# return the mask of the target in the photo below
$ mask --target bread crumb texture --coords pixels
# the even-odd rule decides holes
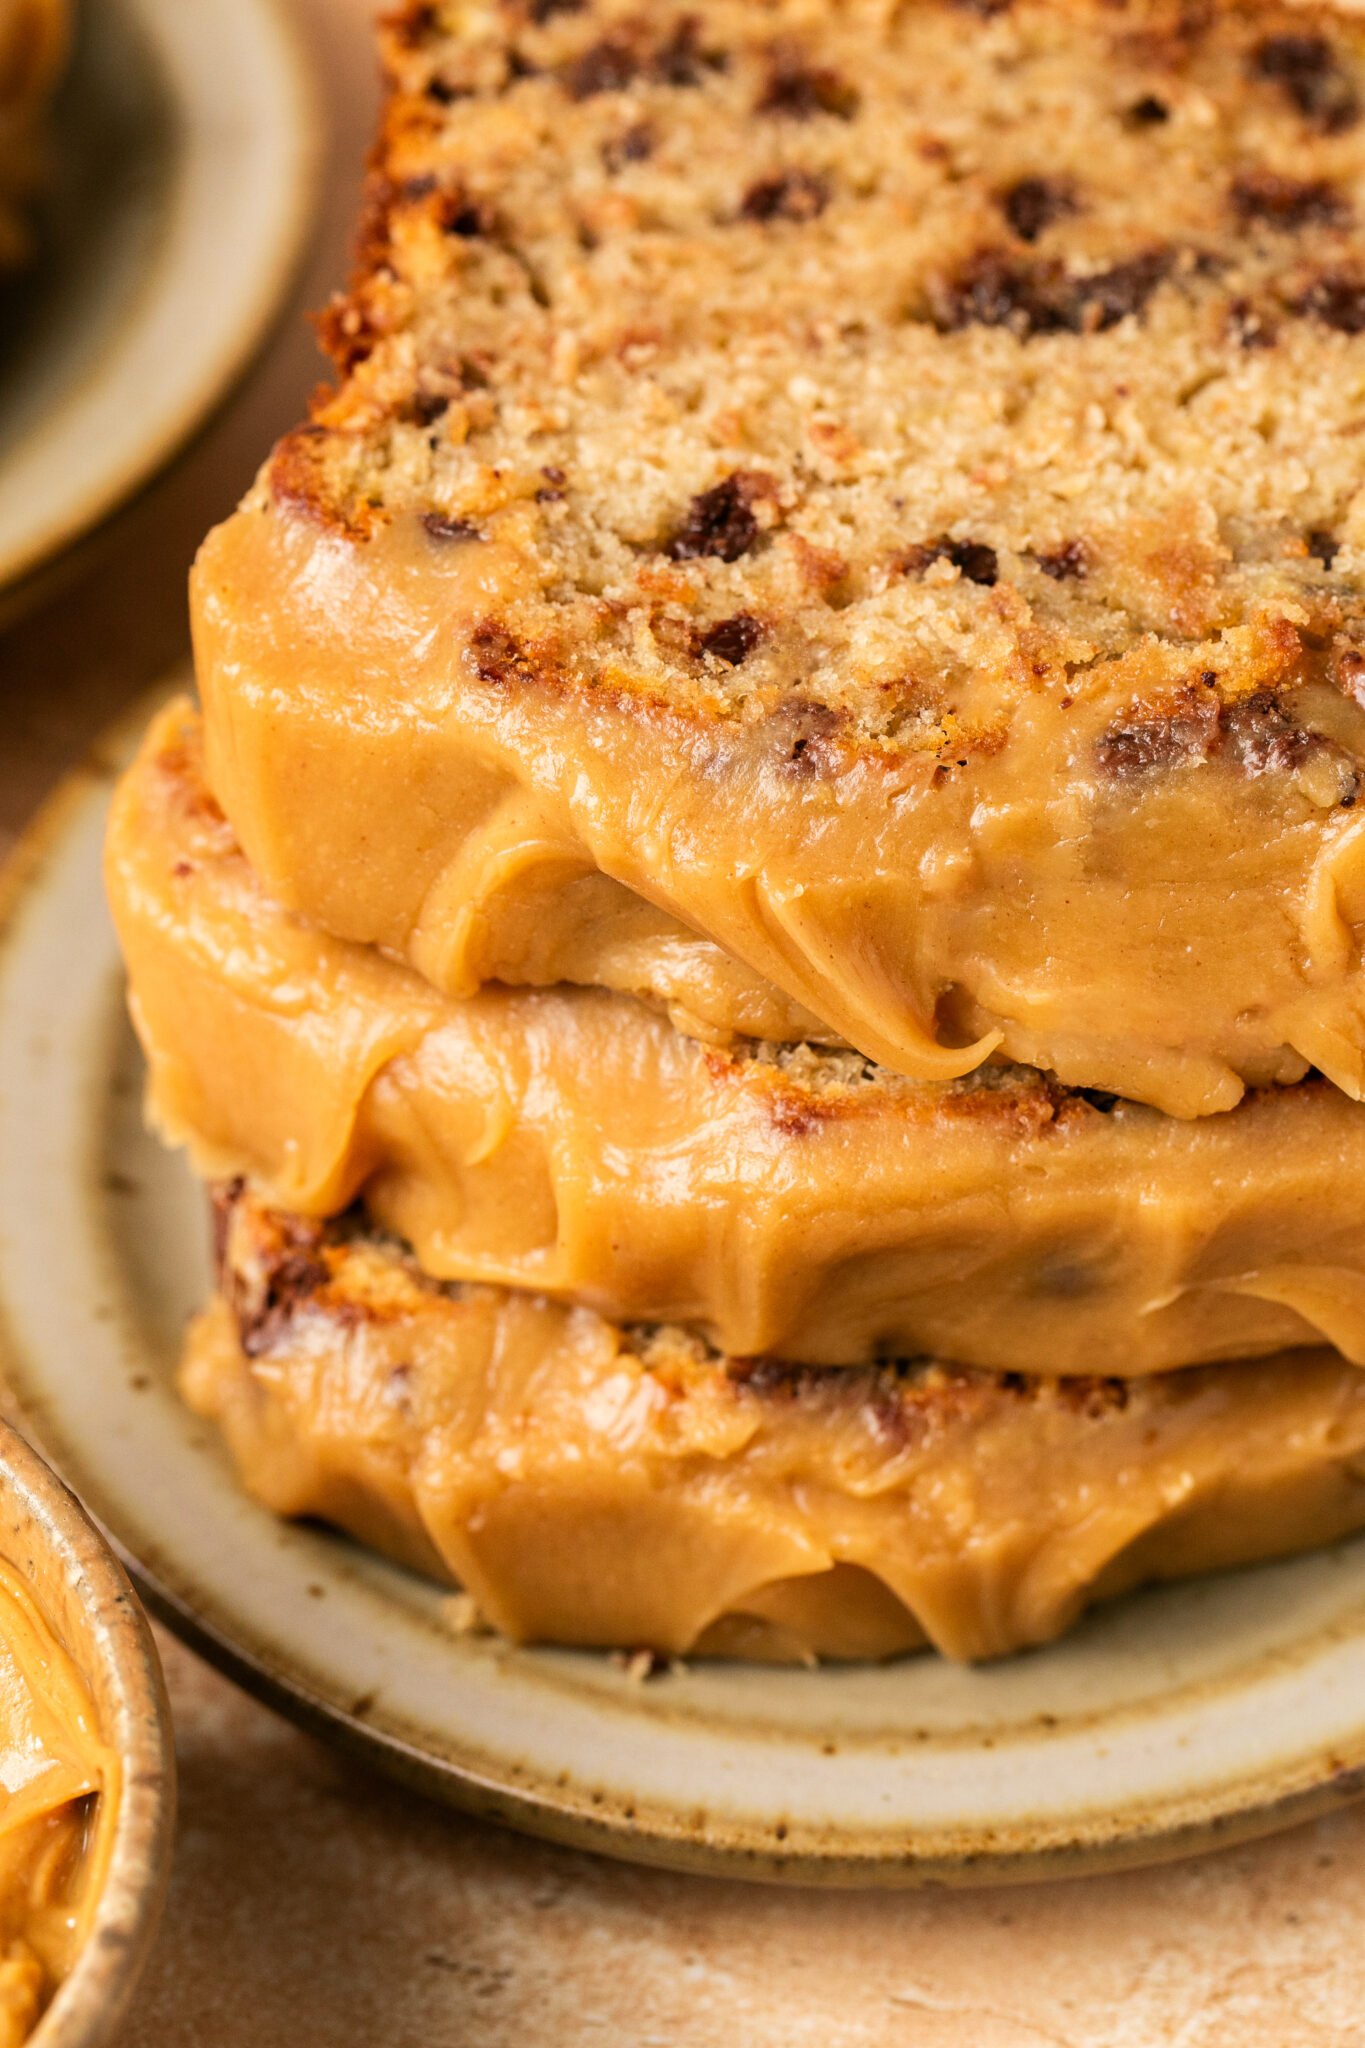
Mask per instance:
[[[785,699],[803,706],[808,748],[835,727],[874,745],[990,748],[1004,712],[1001,692],[1083,685],[1085,671],[1131,654],[1159,700],[1116,720],[1102,767],[1120,779],[1200,748],[1268,759],[1288,728],[1264,693],[1313,675],[1354,696],[1365,689],[1365,477],[1365,29],[1314,8],[1069,0],[702,0],[644,8],[611,0],[451,0],[398,9],[381,31],[390,95],[370,175],[357,278],[322,321],[341,378],[273,460],[272,491],[359,535],[414,509],[448,546],[491,532],[515,542],[526,572],[483,652],[490,673],[555,664],[722,715],[767,717]],[[1227,660],[1192,677],[1181,654],[1220,635]],[[1183,724],[1171,692],[1194,693]]]

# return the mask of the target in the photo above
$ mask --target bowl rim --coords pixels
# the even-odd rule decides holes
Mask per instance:
[[[176,1798],[172,1721],[161,1665],[146,1614],[107,1541],[67,1485],[11,1423],[0,1418],[0,1474],[27,1523],[70,1584],[87,1624],[83,1642],[69,1647],[101,1672],[113,1722],[105,1732],[121,1759],[122,1775],[109,1866],[88,1934],[72,1968],[31,2036],[32,2048],[91,2048],[110,2039],[126,2010],[159,1926],[171,1864]]]

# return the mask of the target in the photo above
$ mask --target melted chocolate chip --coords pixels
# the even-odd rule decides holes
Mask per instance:
[[[1311,33],[1286,33],[1265,38],[1253,50],[1250,62],[1252,76],[1277,84],[1303,117],[1328,134],[1340,133],[1356,123],[1361,107],[1356,87],[1333,45],[1322,35]]]
[[[607,140],[602,146],[601,154],[604,164],[611,172],[617,172],[629,164],[645,161],[651,156],[654,145],[652,133],[647,125],[640,123],[627,129],[618,136]]]
[[[471,200],[463,193],[449,195],[443,204],[440,216],[443,232],[465,239],[490,236],[495,229],[495,218],[491,208],[481,202]]]
[[[1286,233],[1314,225],[1338,226],[1349,218],[1350,209],[1342,193],[1326,179],[1302,181],[1259,168],[1237,176],[1230,189],[1230,203],[1242,224],[1259,222]]]
[[[248,1307],[239,1307],[239,1327],[241,1347],[250,1358],[270,1351],[287,1331],[300,1306],[327,1284],[330,1277],[328,1267],[319,1259],[299,1252],[280,1258],[270,1269],[261,1300]]]
[[[483,539],[482,531],[474,524],[463,519],[450,517],[434,512],[429,512],[422,515],[421,523],[426,532],[434,539],[441,542],[464,542]]]
[[[1102,331],[1143,310],[1150,296],[1168,275],[1175,259],[1171,250],[1157,249],[1093,274],[1073,274],[1058,262],[1036,263],[1016,261],[1002,251],[987,249],[974,256],[937,294],[937,324],[945,331],[976,324],[1008,327],[1022,338],[1053,332],[1088,333]]]
[[[1233,299],[1228,308],[1227,325],[1229,338],[1239,347],[1249,350],[1275,346],[1277,331],[1274,323],[1263,310],[1244,297]]]
[[[1155,95],[1150,93],[1142,96],[1130,106],[1127,112],[1127,120],[1136,127],[1148,127],[1165,124],[1170,119],[1170,110],[1166,103]]]
[[[1058,220],[1076,211],[1076,202],[1069,187],[1060,181],[1035,176],[1021,179],[1000,195],[999,204],[1013,232],[1022,240],[1031,243]]]
[[[729,563],[739,559],[752,548],[759,536],[759,525],[750,506],[758,480],[749,472],[738,472],[693,498],[682,523],[664,551],[673,559],[681,561],[713,556]]]
[[[562,68],[558,76],[572,98],[582,100],[602,93],[624,91],[636,80],[640,71],[640,59],[633,45],[618,36],[606,36]]]
[[[672,36],[659,49],[650,66],[651,76],[659,82],[676,87],[695,87],[701,84],[706,70],[723,70],[727,61],[723,52],[705,50],[700,42],[699,25],[696,16],[686,16],[678,24]]]
[[[824,180],[805,170],[796,169],[756,181],[746,192],[740,208],[742,217],[759,222],[779,220],[807,222],[819,217],[828,202],[828,188]]]
[[[508,628],[496,619],[486,619],[476,627],[470,638],[470,652],[477,675],[485,682],[505,684],[524,680],[532,674],[531,664],[520,642]]]
[[[553,17],[560,14],[575,14],[583,11],[585,0],[528,0],[528,11],[531,22],[538,26],[543,25]]]
[[[1185,689],[1167,712],[1129,714],[1112,722],[1095,743],[1095,759],[1099,771],[1116,779],[1129,780],[1207,759],[1216,741],[1219,705],[1214,695],[1201,696],[1193,687]]]
[[[697,636],[696,645],[698,653],[711,656],[733,667],[741,664],[761,641],[765,630],[761,621],[750,613],[740,613],[715,624]]]
[[[1331,569],[1339,551],[1340,544],[1335,535],[1328,530],[1315,528],[1309,531],[1306,537],[1309,554],[1314,558],[1326,569]]]
[[[1231,704],[1221,704],[1215,692],[1216,676],[1209,674],[1186,685],[1161,708],[1141,709],[1112,723],[1096,743],[1095,756],[1100,770],[1118,779],[1132,779],[1157,771],[1199,764],[1217,756],[1229,761],[1248,776],[1287,770],[1298,764],[1320,742],[1319,736],[1297,724],[1281,698],[1269,690],[1258,691]]]
[[[860,100],[856,90],[831,68],[809,66],[799,51],[789,45],[780,45],[771,50],[769,74],[756,108],[757,112],[804,120],[823,113],[847,120],[856,112]]]
[[[1084,543],[1076,539],[1071,539],[1055,550],[1036,555],[1037,567],[1054,582],[1085,578],[1088,571],[1088,557]]]
[[[1295,309],[1345,334],[1354,336],[1365,332],[1365,280],[1345,274],[1329,274],[1316,280],[1295,302]]]
[[[1317,744],[1316,736],[1297,724],[1279,698],[1271,691],[1258,691],[1223,710],[1220,719],[1220,745],[1249,775],[1291,769]]]
[[[998,558],[995,550],[987,544],[969,541],[951,543],[943,551],[948,559],[966,579],[975,584],[990,587],[996,583],[998,574]]]
[[[969,540],[955,541],[945,535],[929,542],[918,544],[904,552],[896,565],[905,573],[921,573],[936,560],[945,559],[952,563],[966,580],[985,587],[992,587],[998,579],[998,557],[995,549],[987,544]]]

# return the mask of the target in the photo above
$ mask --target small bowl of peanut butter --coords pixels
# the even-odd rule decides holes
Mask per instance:
[[[174,1765],[169,1713],[157,1655],[147,1622],[120,1565],[72,1495],[14,1431],[0,1423],[0,2048],[90,2048],[113,2039],[156,1930],[168,1871],[174,1810]]]

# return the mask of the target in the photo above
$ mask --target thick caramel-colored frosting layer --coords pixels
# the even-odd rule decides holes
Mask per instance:
[[[102,1737],[93,1705],[71,1660],[56,1639],[28,1588],[11,1568],[0,1563],[0,2048],[15,2048],[26,2039],[71,1966],[86,1935],[102,1881],[118,1788],[118,1762]]]
[[[1133,1103],[1098,1107],[1020,1069],[989,1069],[956,1084],[912,1084],[845,1054],[755,1046],[733,1054],[699,1046],[635,1000],[589,989],[484,992],[453,1002],[380,952],[328,938],[267,896],[202,782],[195,717],[183,703],[160,716],[114,802],[107,871],[159,1126],[210,1175],[249,1175],[287,1208],[326,1215],[362,1196],[375,1219],[407,1239],[433,1275],[537,1289],[621,1318],[684,1321],[735,1354],[774,1352],[824,1365],[923,1353],[1004,1369],[1081,1373],[1114,1355],[1131,1375],[1325,1337],[1365,1364],[1365,1111],[1321,1081],[1254,1095],[1225,1116],[1183,1123]]]
[[[450,543],[401,518],[361,541],[277,503],[256,500],[208,539],[194,575],[194,614],[211,783],[249,856],[281,899],[340,936],[385,945],[450,994],[469,995],[482,981],[592,981],[654,993],[703,1025],[804,1037],[810,1020],[896,1071],[925,1080],[972,1071],[992,1051],[1187,1117],[1232,1107],[1247,1084],[1294,1080],[1313,1064],[1353,1097],[1365,1090],[1359,926],[1365,914],[1365,815],[1353,807],[1357,763],[1365,758],[1365,716],[1348,696],[1313,681],[1296,636],[1250,626],[1157,668],[1149,651],[1089,673],[1061,715],[1053,688],[997,691],[975,714],[994,737],[947,762],[925,751],[860,746],[785,707],[752,721],[660,702],[623,675],[608,685],[575,673],[570,653],[552,679],[531,677],[487,625],[529,571],[513,537]],[[1254,691],[1246,717],[1267,724],[1253,771],[1235,750],[1196,745],[1203,715],[1223,715],[1189,667]],[[1113,729],[1126,718],[1153,759],[1129,773]],[[1253,701],[1272,671],[1284,700]]]
[[[318,1516],[470,1592],[490,1624],[516,1639],[746,1655],[880,1657],[929,1643],[955,1658],[985,1658],[1057,1636],[1088,1603],[1137,1584],[1309,1548],[1365,1524],[1365,1377],[1322,1349],[1132,1382],[1111,1378],[1054,1382],[928,1366],[837,1373],[727,1362],[676,1331],[633,1332],[583,1312],[501,1290],[437,1288],[392,1243],[278,1214],[241,1195],[222,1204],[222,1297],[193,1330],[180,1384],[192,1407],[221,1424],[248,1487],[279,1514]]]

